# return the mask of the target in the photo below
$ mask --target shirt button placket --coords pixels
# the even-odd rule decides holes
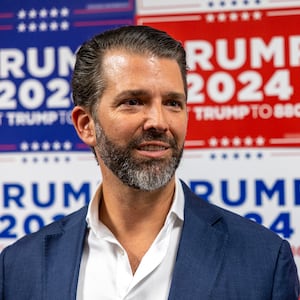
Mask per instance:
[[[128,262],[125,250],[123,248],[119,247],[117,251],[117,282],[118,296],[120,300],[125,300],[127,296],[128,289],[131,282],[132,278],[131,270],[128,270]]]

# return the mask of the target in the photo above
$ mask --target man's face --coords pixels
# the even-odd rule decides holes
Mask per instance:
[[[101,162],[125,184],[133,188],[150,191],[157,189],[167,184],[173,176],[181,158],[186,131],[187,121],[186,96],[184,92],[184,86],[179,67],[175,60],[165,59],[149,56],[131,54],[120,50],[116,50],[106,55],[104,59],[104,67],[107,86],[98,106],[96,125],[96,132],[97,144],[95,149]]]

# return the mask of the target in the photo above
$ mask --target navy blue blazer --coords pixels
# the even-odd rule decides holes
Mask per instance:
[[[187,186],[183,184],[185,196],[185,218],[180,242],[169,296],[169,300],[221,300],[297,300],[299,293],[299,285],[297,272],[289,244],[278,236],[267,229],[249,220],[205,202],[192,193]],[[87,211],[85,207],[78,211],[44,228],[38,232],[24,237],[11,246],[7,247],[1,254],[0,261],[0,300],[76,300],[76,291],[82,251],[87,230],[85,219]]]

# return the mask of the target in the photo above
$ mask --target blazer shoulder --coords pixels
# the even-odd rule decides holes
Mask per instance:
[[[195,194],[183,182],[183,187],[186,200],[186,211],[190,211],[190,213],[197,214],[198,216],[217,230],[228,233],[231,239],[239,240],[243,241],[247,244],[251,243],[255,244],[260,243],[273,246],[281,247],[283,239],[278,235],[264,226],[242,216],[236,213],[208,202],[202,199]]]
[[[58,235],[62,234],[66,232],[75,226],[85,226],[85,219],[87,211],[87,206],[85,206],[80,209],[60,219],[49,224],[37,231],[33,233],[26,235],[4,249],[3,253],[14,255],[21,250],[24,253],[28,252],[34,254],[38,248],[39,249],[44,241],[45,237],[49,235]]]
[[[200,295],[207,299],[231,298],[244,299],[246,290],[250,291],[246,296],[250,299],[297,299],[299,291],[299,285],[296,267],[289,244],[278,235],[267,228],[230,211],[205,201],[192,192],[190,188],[183,183],[183,187],[185,199],[184,220],[172,287],[170,299],[183,298],[187,295],[193,295],[194,299],[198,299]],[[183,297],[178,297],[179,292]],[[190,286],[194,287],[192,292]]]

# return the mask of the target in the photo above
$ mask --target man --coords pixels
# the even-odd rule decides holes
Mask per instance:
[[[129,26],[105,32],[84,44],[78,52],[72,83],[75,106],[72,116],[78,135],[94,152],[102,173],[102,183],[88,206],[34,234],[25,237],[3,251],[0,264],[0,299],[6,300],[47,299],[55,300],[80,299],[136,299],[149,300],[177,299],[296,300],[300,292],[296,268],[289,244],[270,231],[255,223],[207,203],[195,196],[186,185],[176,177],[175,172],[182,154],[187,125],[187,90],[185,52],[181,45],[165,33],[145,26]]]

